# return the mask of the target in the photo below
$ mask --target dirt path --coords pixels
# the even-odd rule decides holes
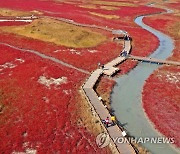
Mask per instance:
[[[70,64],[64,62],[56,58],[49,56],[46,55],[34,50],[21,48],[17,47],[14,46],[6,43],[0,42],[0,46],[1,45],[7,46],[14,49],[19,50],[23,52],[26,52],[34,54],[44,59],[47,59],[54,62],[65,66],[76,70],[83,73],[88,74],[90,74],[88,71],[78,68]]]

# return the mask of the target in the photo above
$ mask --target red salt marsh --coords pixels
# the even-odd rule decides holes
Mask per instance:
[[[88,103],[81,97],[80,88],[88,76],[77,71],[41,58],[28,53],[23,53],[17,50],[0,45],[0,63],[1,67],[0,78],[0,91],[2,104],[1,107],[3,114],[0,114],[0,148],[3,153],[22,152],[30,150],[34,150],[41,153],[55,153],[60,151],[63,153],[67,152],[74,153],[110,153],[109,148],[99,149],[96,145],[95,138],[98,128],[93,131],[87,127],[96,127],[94,122],[89,123],[82,115],[86,115],[84,112],[90,109],[82,106]],[[55,17],[61,17],[73,20],[77,22],[117,29],[123,29],[129,32],[133,39],[133,47],[132,54],[142,56],[148,55],[158,46],[158,40],[151,34],[139,28],[133,21],[136,16],[143,14],[158,12],[163,10],[145,6],[129,7],[119,7],[119,10],[110,11],[106,11],[102,9],[95,9],[82,8],[74,4],[57,3],[50,1],[30,0],[32,1],[18,0],[7,0],[0,2],[0,7],[28,11],[37,10],[48,16]],[[106,63],[119,55],[122,46],[112,41],[113,35],[109,32],[102,30],[95,30],[106,36],[109,40],[95,47],[91,48],[76,49],[57,45],[52,43],[8,33],[0,31],[0,41],[20,48],[30,49],[35,50],[46,55],[54,57],[74,66],[85,70],[92,71],[97,68],[97,62]],[[106,15],[110,14],[118,16],[120,19],[108,19],[90,14],[89,11]],[[128,72],[131,68],[135,66],[135,62],[131,62],[127,61],[121,68],[124,73]],[[110,93],[113,82],[110,82],[106,90]],[[102,87],[107,87],[104,83],[109,81],[105,79]],[[153,41],[153,45],[149,46],[145,45]],[[143,34],[145,39],[140,39]],[[20,23],[12,23],[18,26]],[[12,26],[7,24],[1,26]],[[86,113],[89,117],[90,112]]]
[[[180,128],[180,119],[179,121],[180,113],[180,108],[179,104],[180,100],[179,94],[180,80],[179,74],[180,70],[179,67],[175,66],[171,66],[167,67],[168,66],[160,68],[157,72],[156,70],[148,79],[143,89],[143,105],[148,117],[153,123],[158,130],[163,134],[168,137],[172,137],[175,139],[175,143],[177,147],[180,147],[180,138],[179,134]],[[144,19],[144,22],[157,29],[167,34],[172,37],[175,41],[174,42],[175,48],[171,57],[167,58],[170,60],[178,61],[180,60],[179,51],[179,46],[180,42],[178,33],[179,29],[179,19],[176,15],[170,14],[166,16],[165,15],[150,17]],[[175,6],[171,4],[167,5],[173,8]]]
[[[146,82],[146,83],[143,89],[143,106],[148,117],[154,124],[155,128],[159,130],[161,133],[170,138],[174,138],[175,142],[175,143],[179,148],[180,146],[180,139],[179,141],[180,135],[179,136],[180,126],[180,105],[179,103],[180,99],[179,95],[180,91],[179,89],[180,85],[179,78],[179,73],[180,69],[179,68],[168,66],[170,67],[165,67],[160,69],[150,76]]]
[[[113,14],[118,16],[123,19],[123,20],[112,20],[94,16],[88,13],[89,9],[87,8],[83,8],[70,4],[58,3],[46,1],[45,2],[41,1],[36,1],[36,5],[33,1],[27,3],[32,3],[31,7],[27,7],[17,1],[13,2],[9,1],[6,3],[0,3],[0,7],[6,7],[10,8],[12,7],[18,9],[31,11],[36,9],[43,12],[43,9],[50,12],[54,12],[54,14],[48,13],[44,13],[47,15],[57,17],[62,17],[74,20],[81,23],[86,23],[98,25],[101,24],[100,26],[106,26],[114,28],[123,29],[127,30],[133,38],[134,45],[132,53],[136,55],[140,55],[142,56],[150,54],[157,45],[157,39],[151,34],[139,28],[135,30],[132,28],[123,27],[126,26],[123,22],[125,21],[124,16],[129,16],[128,21],[127,19],[128,26],[134,26],[135,26],[133,19],[137,16],[141,14],[153,13],[154,12],[161,11],[163,10],[145,6],[127,7],[119,7],[122,12],[118,12],[118,10],[113,11]],[[30,48],[47,54],[62,60],[66,62],[81,68],[91,71],[96,68],[98,62],[106,63],[119,55],[120,50],[121,52],[121,47],[116,45],[113,41],[108,40],[108,42],[102,44],[97,47],[88,49],[76,49],[75,52],[70,52],[74,49],[69,50],[66,48],[45,42],[38,40],[33,40],[29,38],[26,38],[9,34],[10,35],[5,34],[6,36],[1,37],[3,41],[16,46],[20,46],[23,48]],[[154,42],[152,46],[147,46],[149,39],[140,39],[142,35],[147,38],[151,37]],[[95,12],[100,13],[108,14],[109,11],[101,9],[96,9]],[[100,31],[109,37],[111,40],[113,36],[106,32]],[[48,8],[48,6],[51,2],[51,7]],[[13,41],[17,39],[20,41]],[[61,52],[54,52],[59,50]],[[66,10],[71,10],[70,12]],[[66,14],[63,12],[68,12]],[[102,58],[102,54],[104,55]]]
[[[51,153],[59,151],[80,152],[98,152],[99,150],[96,145],[93,134],[82,125],[77,124],[81,121],[78,113],[80,109],[78,106],[82,98],[79,92],[79,89],[85,79],[86,75],[65,67],[32,55],[33,54],[22,54],[20,51],[7,47],[1,45],[0,52],[1,57],[0,62],[0,91],[1,95],[0,100],[1,109],[0,120],[0,140],[1,144],[0,146],[1,152],[7,153],[27,151],[29,149],[42,153]]]

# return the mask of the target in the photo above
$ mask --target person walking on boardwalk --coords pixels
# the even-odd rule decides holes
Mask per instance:
[[[107,129],[109,126],[109,118],[108,116],[105,120],[105,123]]]
[[[112,125],[114,126],[116,123],[116,119],[114,115],[111,116]]]

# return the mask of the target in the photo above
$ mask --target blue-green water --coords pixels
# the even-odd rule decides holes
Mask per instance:
[[[139,62],[138,66],[126,75],[124,75],[116,79],[117,84],[114,88],[111,97],[112,107],[115,111],[117,118],[122,124],[127,124],[124,126],[132,136],[139,137],[153,137],[162,136],[158,131],[154,129],[153,125],[150,122],[146,116],[144,111],[143,111],[141,94],[145,81],[153,72],[155,70],[160,66],[156,64],[140,63]],[[159,39],[160,43],[157,49],[150,57],[158,58],[161,59],[165,59],[170,56],[174,47],[173,41],[170,37],[146,25],[142,22],[143,16],[142,16],[135,19],[135,22],[143,28],[152,33]],[[153,144],[149,142],[141,145],[145,147],[154,154],[174,154],[179,153],[179,150],[174,148],[171,144]]]

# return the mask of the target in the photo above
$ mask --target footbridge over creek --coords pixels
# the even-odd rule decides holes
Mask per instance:
[[[153,63],[160,64],[173,65],[180,66],[180,62],[176,61],[163,60],[149,57],[143,57],[130,55],[128,56],[127,57],[127,58],[140,61],[145,62]]]

